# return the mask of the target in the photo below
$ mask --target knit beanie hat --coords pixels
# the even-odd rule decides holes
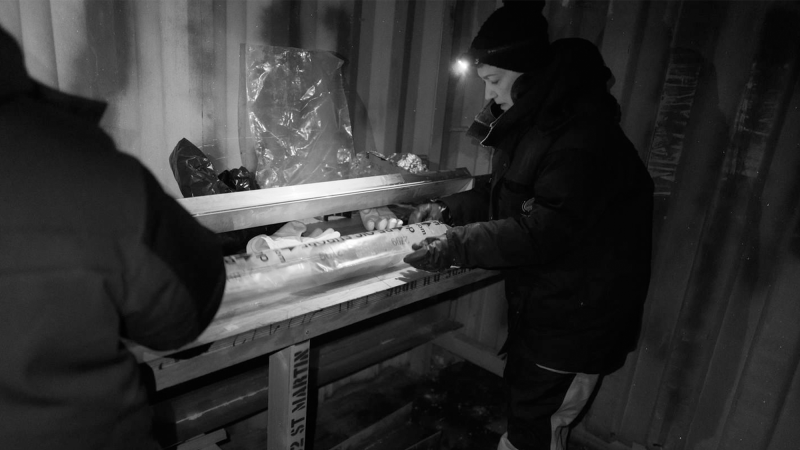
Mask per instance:
[[[472,64],[486,64],[517,72],[525,73],[548,65],[552,58],[549,46],[548,24],[542,13],[545,4],[545,0],[504,0],[503,5],[492,13],[482,26],[466,54]]]

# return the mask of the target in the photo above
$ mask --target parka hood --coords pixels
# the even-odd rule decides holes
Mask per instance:
[[[553,62],[540,71],[525,73],[519,77],[513,85],[511,94],[514,104],[510,109],[500,115],[496,115],[496,108],[492,108],[493,101],[489,103],[484,110],[476,119],[486,123],[490,113],[495,119],[488,127],[482,127],[486,134],[481,144],[485,146],[495,146],[515,131],[521,128],[528,129],[531,124],[543,133],[553,132],[579,115],[591,112],[599,113],[615,123],[619,122],[619,106],[609,91],[614,81],[613,76],[606,66],[597,47],[589,41],[578,38],[569,38],[555,41],[551,44],[554,56]]]
[[[105,110],[106,106],[104,102],[84,98],[65,93],[48,87],[32,79],[27,72],[22,52],[17,42],[7,31],[0,27],[0,105],[15,97],[24,96],[42,102],[97,125]]]
[[[0,27],[0,102],[10,97],[31,91],[35,88],[25,68],[23,56],[20,47],[14,39],[7,31]]]

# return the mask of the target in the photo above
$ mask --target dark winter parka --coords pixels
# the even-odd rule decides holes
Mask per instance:
[[[509,344],[521,345],[537,364],[562,371],[605,374],[621,367],[628,352],[635,347],[650,276],[653,183],[638,154],[619,126],[619,107],[606,88],[610,74],[594,44],[580,39],[566,39],[553,42],[554,61],[540,72],[520,75],[512,89],[513,106],[494,121],[482,144],[494,149],[491,185],[442,199],[450,208],[454,223],[468,225],[453,228],[446,233],[461,266],[502,269],[509,308]]]
[[[132,449],[160,449],[152,435],[152,415],[137,361],[123,342],[123,338],[158,350],[175,349],[195,339],[211,321],[219,305],[226,280],[222,257],[215,235],[198,224],[181,206],[166,194],[151,173],[133,157],[117,151],[112,141],[97,125],[105,105],[56,92],[32,81],[25,71],[21,51],[12,37],[0,29],[0,156],[3,162],[0,177],[0,343],[0,448],[45,450]]]

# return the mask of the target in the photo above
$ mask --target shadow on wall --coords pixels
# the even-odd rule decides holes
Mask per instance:
[[[353,38],[360,33],[360,2],[358,8],[352,15],[343,8],[327,8],[322,22],[326,29],[331,30],[337,37],[335,54],[344,61],[342,69],[351,123],[353,127],[352,133],[356,152],[375,152],[376,148],[372,130],[365,103],[357,91],[358,69],[358,55],[359,49],[353,44],[359,40]]]
[[[359,50],[356,37],[360,32],[361,7],[359,1],[352,12],[343,7],[328,6],[325,10],[320,22],[313,16],[301,16],[299,3],[291,0],[278,0],[265,7],[260,15],[262,41],[268,45],[303,48],[301,27],[317,27],[320,23],[329,34],[336,37],[333,53],[343,61],[342,72],[345,94],[347,98],[355,152],[376,151],[372,129],[365,104],[356,89],[358,77],[358,60]]]
[[[127,90],[130,82],[130,73],[133,69],[131,52],[133,51],[132,35],[133,17],[131,0],[120,0],[112,2],[84,2],[84,7],[87,26],[87,45],[71,63],[79,69],[74,72],[88,75],[88,79],[75,81],[84,85],[80,92],[95,99],[101,99],[109,103],[102,120],[102,124],[119,124],[120,109],[112,100]],[[125,142],[133,142],[138,133],[130,127],[122,130],[129,135]]]
[[[663,425],[653,438],[666,445],[691,429],[697,442],[718,437],[728,412],[724,406],[737,385],[737,380],[749,347],[746,341],[752,318],[747,312],[760,302],[772,280],[767,274],[775,274],[782,259],[763,256],[776,254],[787,229],[764,229],[772,226],[791,223],[794,211],[777,212],[784,220],[766,219],[762,199],[780,134],[798,71],[800,32],[800,18],[796,13],[776,7],[767,12],[747,85],[743,89],[731,135],[717,104],[717,87],[714,72],[707,73],[707,95],[713,92],[715,97],[706,100],[708,107],[692,111],[692,131],[687,132],[687,142],[694,143],[699,132],[710,138],[707,146],[691,148],[677,176],[679,182],[694,180],[695,186],[681,186],[686,196],[679,207],[696,209],[697,201],[704,203],[705,219],[696,252],[683,262],[691,267],[691,275],[680,299],[682,306],[678,324],[667,355],[659,355],[669,359],[662,384],[659,403],[663,412]],[[784,181],[793,185],[788,191],[795,199],[800,196],[800,177]],[[725,370],[713,368],[712,361],[724,361]],[[661,248],[675,243],[661,241]],[[703,382],[708,377],[714,378],[713,384]],[[703,171],[706,177],[697,177],[697,171]],[[683,177],[693,170],[696,176]],[[725,346],[715,345],[722,339]]]

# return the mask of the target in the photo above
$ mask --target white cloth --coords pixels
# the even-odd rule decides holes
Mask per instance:
[[[271,236],[265,234],[256,236],[249,240],[245,249],[248,254],[258,253],[269,250],[292,247],[303,244],[331,239],[340,237],[340,233],[329,228],[317,235],[305,237],[301,235],[307,228],[303,223],[296,221],[289,222]]]

